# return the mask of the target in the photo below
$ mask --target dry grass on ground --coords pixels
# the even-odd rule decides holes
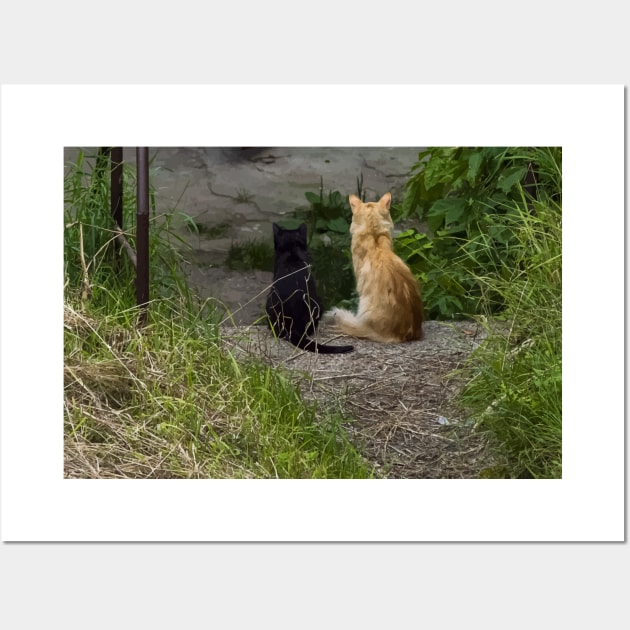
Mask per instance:
[[[451,401],[459,385],[456,377],[449,376],[480,342],[484,334],[482,328],[474,322],[424,322],[425,340],[401,344],[385,344],[341,336],[332,338],[324,325],[320,328],[319,341],[339,345],[351,343],[355,346],[354,352],[340,355],[323,355],[300,351],[284,341],[275,340],[267,328],[258,326],[223,329],[224,342],[238,355],[263,357],[269,364],[289,370],[299,384],[305,398],[317,401],[321,407],[338,409],[353,420],[346,426],[350,438],[380,474],[389,478],[477,478],[481,469],[494,464],[486,439],[458,417]]]
[[[353,343],[355,351],[347,354],[323,355],[300,351],[285,341],[275,339],[269,329],[263,326],[222,327],[222,345],[240,359],[254,357],[285,371],[299,387],[305,400],[316,400],[320,409],[339,411],[349,420],[344,426],[351,440],[374,468],[377,475],[390,478],[477,478],[482,469],[496,464],[485,438],[459,416],[451,401],[460,384],[452,374],[484,336],[483,328],[473,322],[424,322],[425,340],[401,344],[384,344],[345,337],[332,337],[325,324],[320,327],[319,341],[335,344]],[[159,373],[150,353],[139,364],[137,355],[122,350],[138,335],[123,328],[112,327],[103,341],[110,349],[109,356],[95,364],[87,364],[77,356],[67,356],[65,368],[67,419],[70,424],[65,446],[65,476],[70,477],[112,477],[116,478],[169,477],[173,475],[173,460],[181,470],[180,476],[208,476],[203,463],[174,440],[153,431],[143,431],[131,415],[134,403],[126,399],[135,388],[164,389],[164,379],[172,381],[172,375]],[[161,400],[145,421],[155,426],[178,410],[163,405],[195,405],[173,390]],[[98,323],[71,309],[66,309],[65,324],[68,333],[83,337],[96,334]],[[205,412],[208,422],[218,430],[229,420],[217,417],[217,411],[207,408]],[[73,426],[72,418],[86,417],[86,427]],[[190,409],[191,416],[199,416],[199,409]],[[147,444],[147,435],[156,443]]]

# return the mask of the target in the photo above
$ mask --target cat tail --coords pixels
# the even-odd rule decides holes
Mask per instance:
[[[354,346],[350,345],[336,346],[332,346],[323,344],[319,344],[313,340],[307,338],[303,336],[294,336],[288,339],[293,345],[303,350],[325,354],[346,353],[354,350]]]
[[[350,311],[338,308],[334,308],[324,314],[322,319],[330,321],[337,329],[347,335],[382,342],[398,341],[388,337],[384,337]]]

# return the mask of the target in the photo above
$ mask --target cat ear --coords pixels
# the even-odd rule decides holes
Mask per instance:
[[[389,210],[391,202],[391,194],[392,193],[388,192],[383,195],[379,201],[379,205],[385,206],[386,209]]]
[[[299,234],[305,238],[306,238],[307,234],[307,227],[306,223],[302,223],[299,227]]]
[[[350,195],[349,196],[349,202],[352,212],[354,213],[360,205],[361,203],[360,199],[356,196],[352,194]]]
[[[279,233],[281,229],[279,225],[277,223],[273,223],[273,233],[275,237]]]

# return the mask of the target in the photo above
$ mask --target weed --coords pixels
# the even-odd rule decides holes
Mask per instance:
[[[371,473],[346,438],[338,415],[319,416],[315,406],[305,404],[288,375],[257,362],[240,363],[222,347],[217,328],[200,313],[183,313],[175,304],[173,309],[150,309],[147,328],[137,331],[129,311],[107,315],[90,313],[65,304],[65,429],[66,475],[78,477],[259,478],[369,477]]]
[[[216,239],[224,237],[228,232],[231,227],[229,223],[222,222],[218,224],[209,226],[199,225],[199,233],[212,239]]]
[[[194,217],[191,216],[184,213],[178,213],[183,219],[185,225],[190,232],[196,235],[206,237],[212,239],[216,239],[224,237],[231,227],[229,223],[222,222],[220,223],[208,226],[197,222]]]
[[[100,152],[94,155],[79,151],[77,161],[71,164],[64,181],[64,269],[66,290],[69,295],[82,295],[83,299],[89,298],[93,307],[106,306],[114,296],[114,306],[135,306],[135,269],[127,257],[120,250],[116,236],[117,231],[110,213],[110,201],[109,180],[106,176],[107,161]],[[152,202],[151,206],[149,252],[151,274],[150,295],[154,298],[176,294],[188,303],[192,299],[181,267],[188,245],[171,227],[175,212],[157,215],[155,208],[154,190],[150,190]],[[124,233],[131,246],[135,249],[136,173],[133,164],[124,163],[123,168],[123,217]]]
[[[254,198],[256,196],[245,189],[240,189],[240,187],[237,191],[236,201],[240,203],[250,203]]]
[[[350,300],[356,301],[354,276],[350,249],[351,239],[349,231],[352,215],[347,196],[333,189],[324,194],[324,178],[320,177],[319,193],[306,192],[305,197],[311,206],[306,210],[295,210],[292,216],[285,219],[279,223],[286,228],[295,228],[301,223],[307,223],[309,243],[309,251],[313,264],[313,274],[324,309],[341,304],[348,306]],[[364,200],[365,194],[363,187],[363,175],[361,172],[357,179],[357,195]]]
[[[513,228],[517,241],[516,264],[475,278],[487,294],[495,296],[504,306],[505,325],[499,328],[494,326],[489,337],[472,356],[464,372],[469,381],[461,396],[461,403],[476,421],[480,430],[491,432],[498,441],[509,464],[498,474],[511,477],[558,478],[562,476],[562,371],[561,258],[561,209],[557,202],[548,200],[534,205],[536,213],[523,212]]]
[[[266,241],[258,239],[248,241],[232,243],[228,252],[226,260],[226,265],[231,269],[244,271],[245,270],[256,269],[266,271],[273,271],[275,254],[273,246]]]
[[[497,294],[488,296],[475,277],[485,272],[504,270],[515,264],[518,251],[518,241],[514,231],[515,219],[532,211],[534,200],[544,198],[561,204],[561,149],[553,147],[543,148],[429,148],[420,154],[414,169],[419,171],[410,178],[402,206],[399,211],[402,218],[413,215],[428,223],[429,234],[419,234],[415,231],[408,231],[398,236],[395,242],[396,250],[408,263],[423,285],[423,298],[428,319],[464,318],[469,315],[483,312],[491,304],[495,313],[505,307]]]
[[[415,175],[409,180],[400,216],[415,215],[429,224],[428,235],[410,229],[395,239],[395,250],[405,259],[423,285],[423,298],[428,317],[436,319],[476,317],[488,327],[488,338],[477,348],[461,373],[467,383],[459,400],[465,413],[475,421],[479,430],[489,433],[502,451],[506,465],[483,471],[482,477],[557,478],[562,476],[561,215],[562,191],[561,148],[459,148],[431,148],[420,154]]]

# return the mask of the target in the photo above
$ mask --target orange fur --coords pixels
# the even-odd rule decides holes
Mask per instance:
[[[328,314],[343,333],[382,342],[398,343],[422,338],[423,307],[418,283],[406,264],[392,251],[392,233],[393,224],[390,214],[391,194],[387,193],[377,202],[364,203],[354,195],[350,195],[349,200],[353,215],[350,231],[352,238],[352,258],[359,296],[359,307],[356,315],[344,309],[332,309]]]

